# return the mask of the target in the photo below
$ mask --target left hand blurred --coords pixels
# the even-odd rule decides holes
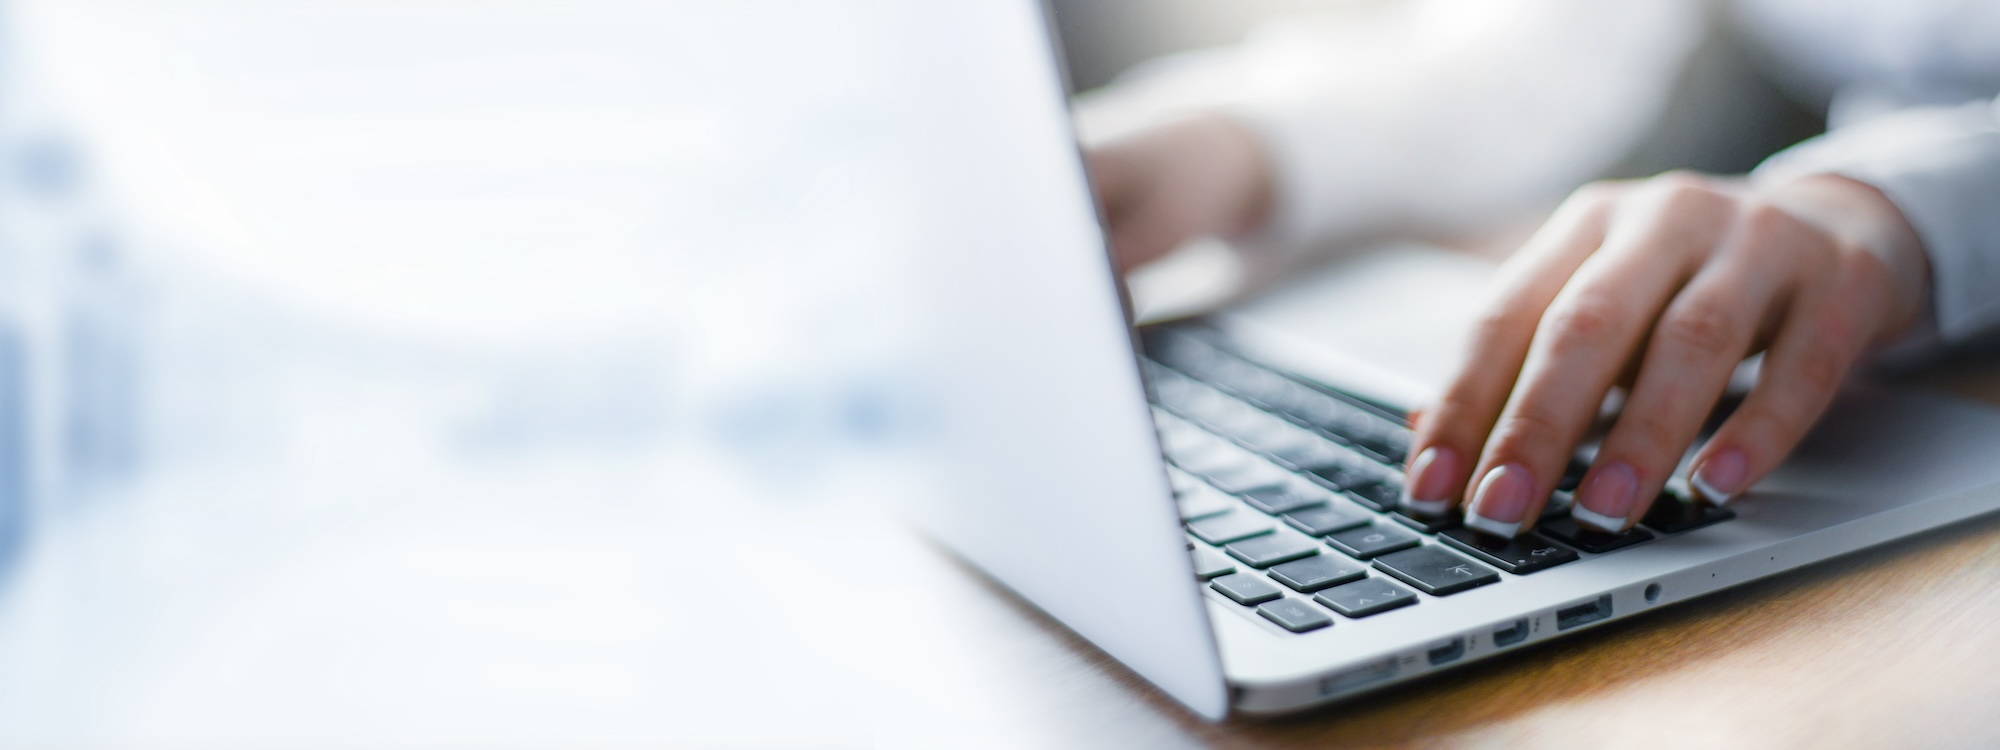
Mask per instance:
[[[1629,397],[1577,492],[1577,521],[1616,531],[1642,517],[1694,440],[1738,364],[1753,352],[1767,352],[1760,380],[1739,408],[1698,452],[1690,483],[1712,502],[1726,502],[1774,469],[1818,419],[1858,357],[1910,327],[1926,302],[1928,266],[1915,233],[1892,203],[1872,187],[1837,176],[1818,176],[1758,189],[1718,178],[1670,173],[1642,182],[1601,183],[1579,190],[1503,269],[1498,295],[1477,328],[1469,355],[1438,401],[1417,415],[1405,501],[1415,513],[1442,514],[1466,500],[1468,526],[1507,537],[1531,527],[1613,385],[1629,384]]]
[[[1205,236],[1223,237],[1243,232],[1262,222],[1269,212],[1274,179],[1270,165],[1256,139],[1242,124],[1221,113],[1198,113],[1151,127],[1087,150],[1086,155],[1095,187],[1108,219],[1111,243],[1121,267],[1128,270],[1159,258],[1192,239]]]

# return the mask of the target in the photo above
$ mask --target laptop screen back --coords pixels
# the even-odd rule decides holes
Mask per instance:
[[[1038,6],[1031,0],[980,0],[939,10],[936,64],[947,69],[952,88],[930,93],[931,132],[951,134],[934,165],[951,198],[937,202],[955,238],[922,264],[939,335],[928,348],[945,432],[943,492],[916,510],[923,526],[953,549],[1202,715],[1219,718],[1226,710],[1226,688],[1173,507],[1119,296],[1068,119],[1059,72]]]

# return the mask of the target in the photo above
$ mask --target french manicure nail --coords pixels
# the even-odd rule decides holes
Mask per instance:
[[[1534,482],[1528,470],[1523,465],[1510,463],[1489,471],[1479,484],[1470,509],[1464,521],[1466,526],[1491,535],[1510,538],[1517,534],[1526,515],[1534,489]]]
[[[1719,506],[1727,503],[1742,491],[1747,472],[1747,459],[1741,450],[1726,449],[1716,453],[1701,463],[1690,476],[1690,484],[1709,501]]]
[[[1628,524],[1627,519],[1638,498],[1638,478],[1631,466],[1621,461],[1614,461],[1596,467],[1587,475],[1577,492],[1577,500],[1571,511],[1571,518],[1600,530],[1615,533],[1624,531]]]
[[[1443,515],[1450,509],[1453,491],[1451,486],[1461,467],[1458,452],[1447,446],[1431,446],[1422,451],[1410,467],[1402,501],[1403,506],[1418,514],[1429,516]]]

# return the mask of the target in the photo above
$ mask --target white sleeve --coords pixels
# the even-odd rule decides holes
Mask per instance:
[[[1945,343],[1957,343],[2000,330],[2000,99],[1947,107],[1917,108],[1883,116],[1815,138],[1771,157],[1752,174],[1757,181],[1775,181],[1817,174],[1836,174],[1876,187],[1897,206],[1920,238],[1930,263],[1936,330]]]
[[[1091,99],[1146,103],[1143,109],[1218,108],[1237,116],[1261,138],[1277,172],[1276,208],[1254,244],[1298,247],[1416,228],[1431,230],[1484,226],[1548,206],[1581,183],[1600,176],[1628,156],[1659,117],[1687,60],[1705,35],[1709,4],[1685,0],[1414,0],[1357,19],[1354,13],[1267,25],[1237,47],[1167,61]]]

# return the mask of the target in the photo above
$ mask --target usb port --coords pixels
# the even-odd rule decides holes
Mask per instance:
[[[1612,596],[1608,594],[1598,597],[1594,602],[1588,602],[1557,610],[1557,630],[1566,630],[1608,618],[1612,613]]]
[[[1322,680],[1320,684],[1320,692],[1322,696],[1330,696],[1358,689],[1394,677],[1398,670],[1398,661],[1394,658],[1389,658],[1339,673]]]
[[[1511,626],[1495,630],[1492,635],[1492,642],[1496,648],[1508,647],[1522,642],[1528,637],[1530,630],[1530,620],[1522,619],[1514,622]]]
[[[1429,649],[1427,653],[1429,664],[1435,666],[1455,661],[1464,655],[1466,647],[1464,638],[1454,638],[1448,643]]]

